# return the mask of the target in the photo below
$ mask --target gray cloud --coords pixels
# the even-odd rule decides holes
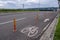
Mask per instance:
[[[0,8],[24,8],[22,7],[24,3],[25,8],[31,8],[44,7],[58,7],[58,1],[56,0],[0,0]],[[39,4],[40,4],[40,5],[39,6]]]

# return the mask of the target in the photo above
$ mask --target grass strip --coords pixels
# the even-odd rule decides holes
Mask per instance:
[[[55,35],[54,36],[54,40],[60,40],[60,16],[58,19],[58,23],[56,27]]]

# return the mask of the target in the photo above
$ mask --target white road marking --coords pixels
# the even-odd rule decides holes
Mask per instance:
[[[49,21],[49,18],[48,18],[43,21],[45,22]]]
[[[38,27],[34,26],[30,27],[27,27],[22,29],[21,32],[28,35],[30,37],[36,36],[38,33]]]
[[[10,21],[9,21],[1,23],[0,24],[1,25],[13,22],[13,20],[12,20]],[[23,18],[15,20],[17,21],[21,20],[26,19],[25,17]]]
[[[46,30],[50,23],[46,24],[48,25],[43,29],[43,31]]]
[[[48,23],[45,28],[44,27],[40,34],[36,36],[36,38],[43,33],[43,30],[44,32],[47,28],[47,26],[48,28],[50,23]]]

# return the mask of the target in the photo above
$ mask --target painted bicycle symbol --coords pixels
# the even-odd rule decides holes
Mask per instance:
[[[33,26],[31,27],[27,27],[22,29],[21,32],[27,34],[28,34],[29,37],[32,37],[37,35],[38,33],[38,27]]]

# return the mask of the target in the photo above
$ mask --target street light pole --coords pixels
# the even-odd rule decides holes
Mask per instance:
[[[38,27],[39,20],[40,8],[40,0],[39,1],[38,8],[37,12],[38,10],[38,12],[35,18],[37,18],[35,20],[37,21],[35,22]]]

